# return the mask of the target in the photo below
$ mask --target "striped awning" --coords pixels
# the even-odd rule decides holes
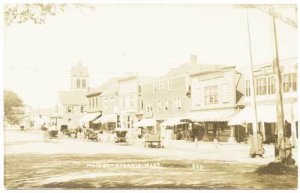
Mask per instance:
[[[171,126],[183,124],[185,123],[181,121],[188,118],[184,117],[172,117],[167,119],[162,123],[161,122],[161,126]]]
[[[89,113],[85,114],[81,119],[80,117],[79,123],[82,124],[87,122],[92,121],[97,118],[101,116],[101,114],[99,113]]]
[[[188,117],[190,120],[200,122],[226,122],[230,120],[231,116],[235,114],[235,113],[234,109],[222,109],[218,110],[207,110],[192,112]]]
[[[105,123],[116,122],[116,114],[111,114],[107,115],[103,115],[99,118],[94,121],[94,123]]]
[[[156,124],[156,119],[150,118],[145,118],[147,119],[143,119],[138,122],[134,123],[133,126],[136,127],[144,127],[155,126]]]
[[[257,108],[257,122],[275,123],[277,120],[276,105],[258,105]],[[253,108],[251,106],[247,106],[238,113],[231,118],[228,124],[231,125],[244,125],[244,124],[253,122],[254,112],[253,113]],[[285,104],[284,107],[284,114],[285,120],[289,121],[287,122],[296,121],[297,119],[297,106],[295,105],[291,105]]]

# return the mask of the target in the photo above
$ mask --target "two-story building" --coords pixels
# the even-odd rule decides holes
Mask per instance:
[[[97,122],[95,122],[96,120],[102,116],[102,112],[101,95],[101,89],[99,88],[89,88],[87,93],[86,96],[88,103],[85,115],[79,120],[80,123],[83,127],[88,128],[98,129],[100,128],[100,124]]]
[[[144,104],[143,113],[143,119],[149,119],[151,118],[160,124],[155,126],[159,127],[159,129],[173,129],[173,139],[186,139],[188,136],[187,132],[188,128],[188,123],[183,120],[187,120],[187,116],[190,111],[191,103],[191,92],[189,71],[195,66],[198,65],[196,55],[191,55],[191,61],[180,66],[172,69],[168,72],[162,76],[147,81],[142,84],[143,106]]]
[[[270,143],[274,142],[274,137],[277,133],[276,124],[277,120],[276,107],[277,102],[276,97],[275,82],[276,80],[272,62],[254,66],[254,86],[257,111],[257,120],[259,124],[259,131],[262,133],[263,139],[266,143]],[[282,81],[282,92],[284,113],[285,125],[286,123],[285,134],[287,137],[291,137],[294,146],[298,137],[298,127],[297,104],[297,59],[295,58],[285,60],[281,60],[280,65]],[[247,130],[252,130],[251,124],[253,119],[253,109],[251,101],[250,83],[251,77],[250,68],[246,68],[244,73],[245,81],[245,108],[231,119],[230,124],[235,125],[241,125],[245,126]]]
[[[231,128],[228,126],[228,122],[232,116],[236,113],[239,107],[239,102],[242,98],[243,86],[243,75],[235,70],[235,66],[213,65],[199,65],[190,73],[191,79],[191,95],[192,101],[191,112],[188,116],[193,123],[193,128],[198,126],[200,130],[198,133],[198,139],[206,141],[211,141],[216,138],[217,139],[224,142],[231,141],[235,141],[234,134],[235,128]]]
[[[143,110],[142,90],[141,84],[149,79],[151,79],[151,77],[142,77],[134,74],[130,74],[125,76],[118,79],[119,85],[119,110],[118,108],[120,119],[120,127],[125,128],[133,128],[135,123],[136,123],[142,118]]]
[[[119,120],[119,85],[118,78],[113,78],[108,81],[102,85],[101,85],[99,89],[101,93],[99,96],[100,102],[101,100],[100,106],[101,114],[102,116],[95,120],[94,123],[101,123],[101,130],[109,131],[114,129],[118,127],[120,127]]]
[[[87,67],[83,66],[80,61],[77,65],[72,67],[71,72],[71,87],[69,90],[61,91],[59,92],[57,108],[57,112],[60,116],[60,126],[64,128],[75,128],[79,126],[79,121],[81,117],[85,114],[87,106],[87,100],[85,96],[87,93],[88,84],[89,76]]]

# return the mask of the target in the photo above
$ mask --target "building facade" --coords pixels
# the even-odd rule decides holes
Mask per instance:
[[[277,105],[275,83],[276,79],[272,63],[267,63],[263,64],[257,65],[254,68],[254,87],[257,110],[257,120],[259,124],[259,131],[262,135],[265,143],[273,143],[277,134],[276,124],[277,120],[276,116],[276,103]],[[296,140],[298,137],[298,128],[297,99],[297,58],[291,58],[293,59],[281,60],[280,63],[282,86],[282,92],[284,113],[284,117],[286,126],[285,131],[286,131],[285,135],[291,138],[294,145],[296,144]],[[253,118],[253,110],[251,101],[250,82],[251,78],[250,69],[245,69],[244,78],[245,76],[245,108],[231,120],[232,124],[237,124],[244,125],[250,133],[252,129],[251,125]]]
[[[120,127],[119,112],[119,83],[117,78],[113,78],[108,81],[102,85],[101,85],[99,89],[101,92],[100,98],[99,98],[101,102],[100,105],[101,113],[101,117],[94,121],[96,123],[100,123],[101,125],[101,130],[106,131],[113,131],[115,128]]]
[[[120,127],[125,128],[133,128],[135,122],[139,120],[138,116],[141,112],[143,109],[142,97],[142,93],[141,86],[140,85],[143,80],[144,79],[136,75],[129,75],[118,79],[119,85],[119,109],[120,123]]]
[[[198,132],[200,140],[209,141],[216,139],[219,141],[225,142],[229,140],[236,141],[234,133],[235,129],[228,126],[228,122],[233,115],[237,112],[239,107],[238,103],[243,97],[243,79],[242,74],[236,71],[234,66],[227,66],[211,65],[204,68],[197,72],[195,71],[191,73],[191,87],[192,105],[189,117],[194,123],[199,123],[200,132]],[[197,127],[197,124],[194,126]]]

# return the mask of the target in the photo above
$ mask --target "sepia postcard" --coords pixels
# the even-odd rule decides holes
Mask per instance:
[[[198,2],[170,1],[163,3],[147,1],[76,2],[54,1],[14,2],[4,1],[2,5],[3,59],[3,83],[1,121],[3,137],[3,190],[130,190],[161,189],[176,190],[298,190],[298,71],[297,45],[298,29],[298,6],[295,2],[261,4],[257,3],[211,4]]]

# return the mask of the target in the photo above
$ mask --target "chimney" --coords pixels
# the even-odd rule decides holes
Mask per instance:
[[[191,64],[197,64],[197,55],[193,55],[195,54],[191,55],[190,60]]]

